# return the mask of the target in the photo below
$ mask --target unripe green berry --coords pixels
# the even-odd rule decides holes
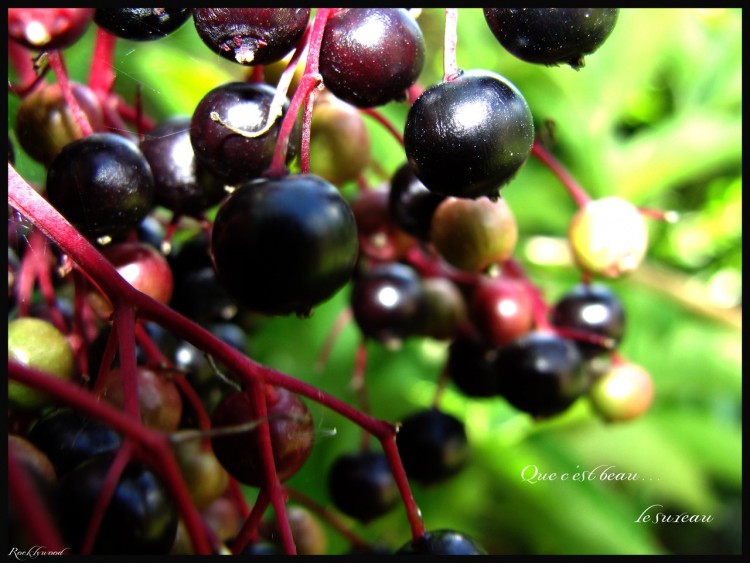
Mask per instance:
[[[634,205],[620,197],[607,197],[602,199],[589,201],[577,212],[571,223],[568,235],[574,259],[580,268],[587,272],[610,278],[617,278],[638,268],[646,254],[648,243],[648,233],[644,217]]]
[[[74,375],[74,358],[73,351],[64,334],[47,321],[31,317],[21,317],[8,322],[8,352],[9,360],[47,373],[54,377],[65,380],[71,380]],[[54,401],[48,394],[13,381],[8,381],[8,393],[9,407],[13,410],[37,410],[50,404]]]

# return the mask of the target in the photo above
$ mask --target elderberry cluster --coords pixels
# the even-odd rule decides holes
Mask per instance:
[[[593,199],[574,191],[580,209],[570,223],[569,240],[583,280],[555,303],[548,303],[514,257],[519,227],[503,193],[532,155],[558,165],[540,140],[533,110],[511,79],[481,68],[458,69],[448,21],[458,9],[446,9],[446,75],[436,84],[419,84],[428,50],[416,11],[400,8],[10,8],[8,28],[20,106],[14,121],[15,148],[9,143],[9,451],[12,455],[9,531],[13,546],[59,541],[76,553],[323,553],[326,541],[321,518],[351,541],[353,552],[380,552],[353,531],[405,505],[412,537],[384,552],[404,554],[484,554],[486,549],[466,534],[450,529],[426,530],[409,491],[409,482],[436,487],[468,466],[471,447],[463,421],[440,408],[440,390],[450,384],[472,400],[496,398],[537,419],[558,416],[585,396],[606,421],[626,420],[644,413],[652,399],[650,375],[615,352],[626,333],[626,315],[619,298],[604,282],[638,268],[649,243],[641,212],[622,198]],[[406,338],[429,338],[445,344],[445,365],[432,406],[388,422],[371,417],[363,362],[352,377],[359,402],[349,405],[253,361],[253,332],[267,317],[297,315],[300,323],[342,290],[348,293],[348,312],[365,342],[375,342],[395,351]],[[247,68],[241,79],[210,88],[191,113],[153,122],[138,103],[115,94],[111,58],[116,41],[153,42],[181,30],[192,25],[209,53]],[[580,69],[616,27],[617,8],[485,8],[484,17],[500,48],[529,63]],[[331,505],[323,507],[284,485],[308,460],[317,436],[310,401],[338,411],[380,440],[383,449],[363,445],[335,459],[322,476]],[[403,162],[382,184],[370,187],[365,172],[378,158],[362,118],[377,118],[403,145]],[[96,34],[96,52],[88,85],[68,78],[62,55],[89,30]],[[13,167],[18,149],[45,167],[45,182],[34,191]],[[388,103],[408,106],[405,123],[391,124],[377,110]],[[270,503],[276,518],[261,518]],[[43,511],[42,526],[30,510]]]

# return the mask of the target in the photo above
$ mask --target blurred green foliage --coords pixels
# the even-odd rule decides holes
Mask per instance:
[[[738,327],[704,311],[741,307],[742,96],[741,9],[708,9],[623,9],[612,36],[577,72],[568,67],[542,67],[517,60],[501,48],[487,28],[480,9],[461,9],[458,22],[458,63],[460,68],[486,68],[506,76],[525,94],[541,134],[553,122],[551,150],[593,196],[619,195],[642,207],[677,210],[683,219],[675,224],[650,222],[652,240],[647,267],[669,268],[671,286],[648,285],[637,275],[610,283],[626,306],[628,327],[621,354],[646,368],[653,376],[657,396],[650,412],[634,422],[607,425],[594,416],[585,399],[551,421],[535,422],[498,399],[469,401],[449,385],[440,406],[465,420],[474,455],[466,470],[444,485],[413,488],[428,529],[455,528],[474,536],[493,554],[602,554],[739,553],[741,548],[741,336]],[[118,91],[130,101],[141,86],[145,111],[156,119],[176,113],[189,114],[207,91],[227,80],[243,80],[245,69],[210,53],[189,24],[170,37],[155,43],[120,42],[115,60]],[[344,328],[323,371],[315,370],[318,354],[338,315],[347,307],[348,287],[304,320],[291,317],[265,320],[250,339],[255,359],[307,381],[346,401],[357,401],[349,384],[360,335],[352,323]],[[517,217],[520,232],[519,257],[551,302],[580,279],[572,266],[549,266],[530,260],[525,245],[539,235],[562,238],[576,206],[549,171],[532,159],[502,192]],[[446,356],[446,343],[410,339],[396,352],[368,342],[367,383],[374,416],[394,421],[431,403]],[[288,484],[327,505],[326,473],[335,456],[358,448],[361,432],[346,420],[314,403],[310,406],[320,431],[311,459]],[[426,87],[442,79],[443,10],[425,8],[419,18],[428,43],[428,60],[420,83]],[[638,480],[524,482],[521,474],[528,465],[556,474],[591,470],[604,464],[616,472],[637,473]],[[395,548],[408,540],[408,527],[401,509],[366,527],[354,526],[364,536]],[[370,118],[374,160],[389,174],[405,160],[402,148]],[[711,523],[652,524],[635,521],[652,505],[662,505],[651,511],[712,515]],[[72,77],[86,81],[93,35],[65,53]],[[43,171],[20,153],[17,166],[25,176],[42,184]],[[394,103],[381,109],[399,128],[405,120],[406,105]],[[332,532],[329,542],[334,553],[346,551],[346,543]],[[17,100],[9,97],[10,136]],[[696,294],[683,291],[694,282],[703,290]],[[372,183],[384,180],[373,171]]]

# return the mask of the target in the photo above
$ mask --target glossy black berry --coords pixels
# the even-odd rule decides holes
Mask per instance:
[[[28,433],[28,440],[46,454],[54,466],[58,476],[62,476],[84,461],[98,454],[114,451],[121,443],[121,436],[110,427],[94,419],[88,418],[69,408],[62,408],[46,415],[37,421]]]
[[[396,437],[398,450],[408,477],[425,485],[433,484],[444,481],[459,472],[467,463],[469,455],[469,447],[464,425],[459,419],[435,408],[428,408],[412,414],[403,420]]]
[[[259,177],[270,166],[283,116],[277,118],[266,132],[270,108],[275,92],[274,88],[261,83],[231,82],[217,87],[206,94],[196,107],[191,120],[190,138],[197,160],[229,184],[235,184]],[[299,129],[293,131],[287,155],[287,163],[295,156]],[[289,104],[287,99],[282,110],[285,114]]]
[[[496,396],[499,392],[499,383],[494,364],[497,354],[497,349],[487,344],[481,335],[472,330],[464,330],[453,340],[448,349],[447,370],[451,380],[461,392],[470,397],[480,398]]]
[[[587,389],[587,379],[582,368],[582,358],[578,349],[572,341],[547,332],[534,331],[522,336],[500,349],[495,362],[500,384],[501,393],[513,406],[536,417],[548,417],[562,412],[572,405]]]
[[[149,41],[163,38],[177,30],[191,17],[191,8],[134,8],[108,7],[106,8],[97,8],[94,17],[94,22],[101,28],[118,37],[135,41]]]
[[[486,195],[492,197],[497,196],[501,187],[512,179],[529,157],[534,137],[533,119],[526,100],[516,87],[500,75],[482,70],[472,70],[464,73],[454,80],[439,83],[427,89],[414,103],[408,112],[404,135],[405,149],[408,161],[417,177],[428,189],[441,195],[474,198]]]
[[[487,551],[473,539],[465,534],[451,530],[437,530],[430,532],[426,532],[419,539],[408,542],[397,551],[395,555],[487,555]]]
[[[516,57],[528,62],[549,65],[567,64],[577,69],[584,65],[584,56],[592,53],[600,47],[613,31],[619,12],[618,8],[484,8],[485,18],[492,32],[503,47]]]
[[[154,193],[154,180],[149,164],[136,144],[121,136],[110,133],[95,133],[87,137],[74,141],[66,146],[51,163],[47,175],[47,197],[59,212],[85,235],[94,238],[116,234],[136,227],[152,208]]]
[[[357,107],[379,106],[396,99],[404,99],[406,90],[417,81],[424,63],[425,47],[423,35],[415,19],[404,8],[357,8],[341,10],[327,21],[321,47],[319,68],[325,86],[337,97]]]
[[[567,293],[554,305],[551,315],[551,322],[556,327],[566,328],[611,339],[612,347],[606,347],[581,339],[573,339],[584,357],[590,358],[608,351],[617,346],[621,341],[625,331],[625,312],[622,304],[618,297],[607,286],[600,284],[579,284]]]
[[[156,125],[138,145],[149,163],[154,176],[155,190],[155,203],[163,206],[177,213],[196,216],[216,204],[226,195],[224,181],[198,162],[195,156],[190,138],[190,129],[191,119],[187,117],[172,117]]]
[[[415,175],[408,162],[398,168],[391,179],[389,195],[389,210],[394,222],[403,230],[422,241],[429,241],[432,218],[437,208],[445,197],[427,189]]]
[[[294,313],[307,316],[313,307],[329,299],[350,280],[357,259],[358,245],[356,224],[351,208],[333,185],[313,175],[291,175],[276,179],[262,179],[242,185],[221,206],[214,222],[211,243],[211,251],[217,274],[231,295],[250,309],[264,314],[283,315]]]
[[[168,554],[175,538],[178,520],[177,505],[169,495],[167,487],[154,472],[141,462],[132,460],[125,468],[103,517],[93,548],[93,553],[110,554]],[[58,492],[62,526],[65,539],[75,552],[81,549],[88,523],[114,458],[114,452],[94,457],[77,467],[61,480]]]
[[[386,457],[381,452],[362,451],[354,453],[346,454],[336,459],[328,474],[328,487],[331,500],[338,509],[361,522],[366,523],[389,512],[399,502],[400,494]]]
[[[215,52],[225,58],[241,64],[254,65],[263,65],[279,61],[297,45],[307,26],[310,15],[310,8],[193,8],[195,27],[203,42]]]
[[[365,336],[384,342],[398,342],[419,332],[423,325],[423,320],[426,313],[426,298],[421,279],[413,268],[407,265],[395,262],[388,262],[376,266],[360,275],[354,283],[350,300],[353,315],[357,325]]]

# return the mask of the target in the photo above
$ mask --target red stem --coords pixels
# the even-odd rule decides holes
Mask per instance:
[[[269,424],[267,418],[268,414],[265,387],[263,381],[255,378],[250,382],[249,390],[254,412],[261,422],[257,430],[257,446],[259,450],[265,481],[265,486],[273,506],[282,545],[286,554],[296,555],[296,548],[290,525],[286,513],[286,502],[285,495],[276,470]]]
[[[540,289],[530,280],[520,263],[513,259],[508,259],[502,265],[502,273],[521,282],[532,300],[533,314],[536,328],[542,330],[552,330],[549,319],[549,306],[545,300]]]
[[[545,148],[541,142],[535,140],[532,146],[531,154],[543,163],[560,181],[570,194],[579,207],[584,206],[591,198],[588,194],[558,160]]]
[[[265,175],[273,177],[286,175],[285,161],[289,140],[295,124],[299,110],[303,102],[318,85],[322,79],[318,72],[319,54],[326,22],[332,13],[330,8],[322,8],[316,13],[309,39],[309,47],[304,72],[299,84],[293,95],[288,109],[283,119],[271,165]],[[297,50],[301,56],[302,49],[298,46]],[[293,59],[298,55],[296,51]]]
[[[425,527],[418,507],[412,494],[408,481],[396,444],[395,432],[391,437],[385,437],[381,439],[384,454],[388,460],[395,480],[403,499],[408,520],[410,525],[413,540],[421,538],[425,532]]]
[[[91,554],[94,547],[96,538],[105,514],[105,512],[112,499],[123,472],[129,461],[131,460],[133,451],[133,442],[126,438],[118,449],[111,465],[103,482],[92,512],[84,537],[81,549],[81,554],[86,555]]]
[[[233,499],[239,510],[241,517],[246,519],[249,516],[250,512],[248,505],[239,483],[237,480],[230,476],[229,483],[227,490],[228,495]]]
[[[359,111],[371,117],[386,128],[402,147],[404,144],[403,134],[384,116],[378,111],[372,108],[363,108]]]
[[[114,312],[114,325],[117,329],[119,349],[121,380],[123,387],[123,410],[135,420],[140,420],[140,406],[138,396],[137,371],[135,340],[135,309],[125,302],[116,302]]]
[[[67,105],[72,113],[76,123],[83,137],[90,136],[93,131],[87,116],[81,108],[77,100],[73,94],[72,88],[60,50],[53,50],[48,52],[48,58],[49,64],[55,75],[59,84]]]
[[[306,174],[310,173],[310,156],[311,126],[316,89],[312,89],[306,100],[303,112],[303,117],[301,137],[301,159],[300,164],[302,173]]]
[[[270,502],[270,498],[265,489],[261,489],[252,510],[246,519],[240,531],[233,542],[231,548],[232,554],[237,555],[251,542],[257,540],[258,534],[258,526]]]
[[[114,65],[114,57],[117,40],[116,36],[107,32],[103,28],[97,27],[94,49],[90,71],[88,85],[91,90],[103,101],[107,96],[113,90],[115,78]]]

